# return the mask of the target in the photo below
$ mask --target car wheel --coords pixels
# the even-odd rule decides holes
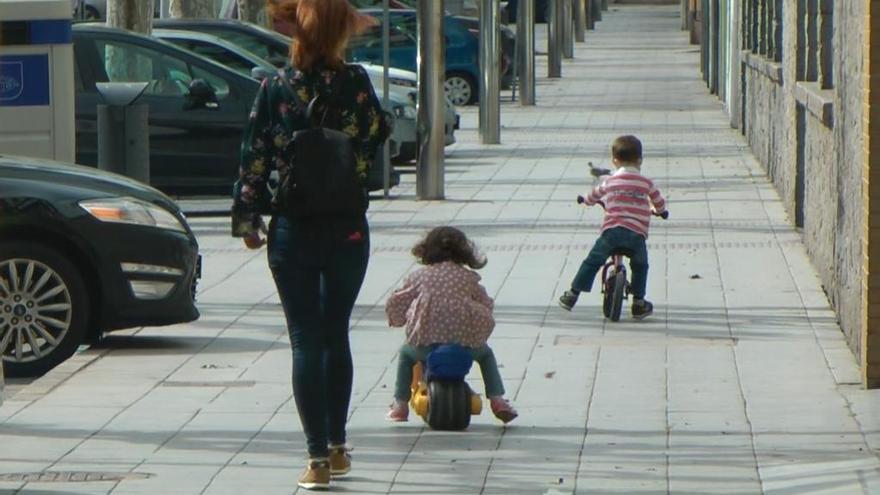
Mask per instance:
[[[0,243],[0,356],[7,376],[35,376],[45,373],[71,356],[83,340],[88,321],[89,301],[86,286],[77,268],[60,252],[37,243],[23,242]]]
[[[457,106],[471,105],[477,101],[477,87],[473,78],[467,74],[461,73],[448,73],[444,84],[445,92],[451,103]]]

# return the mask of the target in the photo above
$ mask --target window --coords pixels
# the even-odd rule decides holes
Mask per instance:
[[[753,53],[763,55],[768,59],[777,62],[782,62],[783,48],[782,36],[783,32],[783,0],[755,0],[748,2],[744,2],[742,15],[744,23],[743,38],[744,47]]]
[[[230,88],[227,82],[223,79],[205,70],[198,67],[192,66],[192,79],[204,79],[214,90],[218,100],[222,100],[228,96],[230,92]]]
[[[351,39],[349,44],[349,48],[381,48],[382,44],[382,26],[371,26],[366,32]],[[389,43],[391,47],[413,46],[415,43],[415,38],[409,35],[398,26],[394,25],[392,20],[392,24],[389,31],[390,34]]]
[[[822,89],[832,89],[834,77],[833,70],[833,0],[798,0],[797,67],[797,74],[798,80],[809,82],[819,82]]]
[[[180,41],[180,45],[204,57],[219,63],[236,71],[245,75],[250,76],[251,70],[255,65],[237,54],[221,46],[218,46],[211,43],[193,40]]]
[[[145,94],[157,96],[180,96],[185,94],[192,79],[185,63],[155,51],[146,49],[138,46],[122,42],[110,41],[99,41],[95,44],[99,52],[99,57],[104,60],[104,67],[105,73],[97,78],[109,82],[148,82]]]
[[[156,96],[180,97],[188,93],[190,84],[193,79],[200,78],[208,82],[215,90],[218,99],[222,99],[229,95],[229,84],[221,78],[209,72],[157,51],[127,43],[114,41],[98,41],[95,45],[104,61],[104,73],[97,76],[98,82],[147,82],[148,84],[144,94]]]

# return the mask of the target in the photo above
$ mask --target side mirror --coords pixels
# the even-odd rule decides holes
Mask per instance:
[[[270,77],[271,77],[271,72],[264,68],[265,67],[256,66],[251,69],[251,77],[256,80],[261,81]]]
[[[219,109],[219,101],[214,90],[208,82],[203,79],[194,79],[189,83],[188,91],[185,96],[184,110],[191,110],[202,109],[215,110]]]

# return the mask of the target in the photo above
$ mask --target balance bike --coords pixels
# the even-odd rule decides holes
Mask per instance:
[[[480,395],[472,391],[464,379],[472,364],[471,354],[465,347],[454,344],[445,344],[436,347],[428,356],[424,364],[420,362],[415,363],[411,391],[410,407],[434,430],[457,431],[466,429],[470,425],[471,415],[479,415],[483,407]]]

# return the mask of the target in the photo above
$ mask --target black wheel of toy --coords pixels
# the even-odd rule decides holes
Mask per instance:
[[[470,389],[464,381],[451,381],[433,380],[428,385],[429,401],[427,420],[428,425],[435,430],[456,431],[466,429],[469,425],[471,416],[470,405]]]
[[[610,319],[613,321],[619,321],[622,309],[622,303],[625,295],[626,275],[624,271],[619,271],[615,276],[613,280],[613,289],[611,298]]]

